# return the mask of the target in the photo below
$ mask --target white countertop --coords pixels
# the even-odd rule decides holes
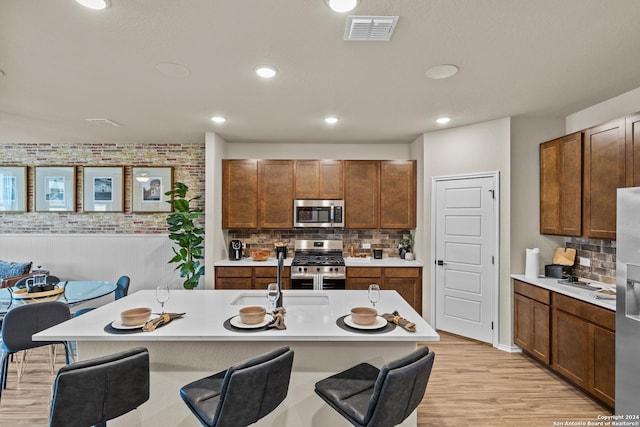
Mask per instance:
[[[344,330],[336,325],[336,320],[349,313],[353,306],[370,306],[366,291],[350,290],[333,290],[320,291],[284,290],[284,305],[287,310],[285,321],[287,330],[272,329],[256,332],[236,332],[223,327],[224,321],[236,315],[241,305],[232,304],[239,298],[255,299],[247,305],[264,305],[266,301],[265,291],[239,290],[171,290],[170,300],[164,305],[167,312],[186,312],[185,316],[153,331],[128,334],[112,334],[105,331],[105,326],[118,319],[121,311],[129,308],[147,306],[159,312],[159,304],[155,301],[155,290],[142,290],[34,335],[34,340],[127,341],[346,341],[439,341],[439,336],[427,322],[395,291],[383,290],[377,308],[379,314],[388,313],[398,310],[400,315],[416,324],[416,332],[412,333],[398,327],[388,333],[374,334],[356,333]],[[325,305],[310,303],[319,300],[325,301]]]
[[[584,289],[579,289],[573,286],[558,284],[558,278],[553,278],[541,277],[535,278],[527,277],[522,274],[512,274],[511,277],[518,280],[577,299],[600,307],[614,311],[616,310],[616,299],[604,299],[596,298],[597,292]],[[616,289],[616,285],[605,284],[581,278],[580,280],[585,282],[594,287]]]
[[[408,261],[397,257],[393,257],[378,259],[368,258],[370,259],[353,259],[349,257],[345,257],[345,267],[423,267],[424,264],[420,261]],[[227,259],[218,260],[214,264],[214,266],[235,267],[235,266],[242,267],[273,267],[277,266],[277,260],[275,257],[271,257],[265,261],[253,261],[250,257],[235,261]],[[286,258],[284,261],[284,266],[291,266],[292,258]]]

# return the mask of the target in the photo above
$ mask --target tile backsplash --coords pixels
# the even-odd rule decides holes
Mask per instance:
[[[569,248],[575,248],[577,251],[575,264],[572,270],[572,275],[585,278],[604,283],[613,284],[616,282],[616,242],[611,240],[603,240],[580,238],[565,238],[565,245]],[[579,257],[588,258],[591,265],[588,267],[579,265]]]
[[[383,257],[399,257],[398,244],[406,235],[410,234],[410,230],[356,230],[334,229],[318,229],[310,228],[308,229],[278,230],[229,230],[227,239],[238,239],[247,245],[247,249],[269,249],[273,251],[275,242],[284,242],[289,244],[288,257],[292,257],[295,239],[338,239],[343,240],[344,250],[344,256],[348,255],[352,245],[356,254],[366,254],[371,255],[373,247],[383,247]],[[362,243],[371,243],[371,249],[362,249]]]

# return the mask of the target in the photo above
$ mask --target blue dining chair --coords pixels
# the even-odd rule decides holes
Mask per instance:
[[[72,360],[70,345],[67,341],[33,341],[32,336],[37,333],[70,319],[71,315],[67,305],[57,301],[48,301],[18,306],[10,310],[4,317],[1,330],[2,342],[0,354],[0,398],[2,389],[6,388],[9,362],[9,358],[12,354],[29,349],[57,344],[63,344],[65,348],[66,361],[68,365]],[[18,370],[18,379],[21,377],[24,363]]]
[[[130,278],[125,275],[120,277],[116,283],[115,300],[122,298],[128,295],[128,293],[130,282]],[[75,312],[73,316],[74,318],[86,313],[90,311],[95,309],[95,307],[90,307],[92,308],[87,308],[81,309]]]

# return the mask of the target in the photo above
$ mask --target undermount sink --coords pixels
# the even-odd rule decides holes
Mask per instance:
[[[572,282],[568,280],[564,279],[560,280],[558,280],[559,285],[560,284],[574,287],[591,291],[597,291],[601,289],[602,288],[598,287],[591,286],[585,282],[577,281]]]
[[[329,298],[327,294],[321,293],[309,293],[293,294],[285,292],[283,295],[284,306],[325,306],[329,305]],[[247,294],[241,294],[232,301],[230,305],[264,305],[266,302],[266,291],[265,295]]]

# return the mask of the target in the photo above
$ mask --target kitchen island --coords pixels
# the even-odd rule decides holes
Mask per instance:
[[[376,307],[381,314],[398,310],[401,315],[416,324],[416,333],[411,333],[399,327],[381,334],[339,327],[337,320],[347,314],[353,306],[368,306],[367,291],[284,291],[287,330],[247,330],[224,326],[225,321],[237,315],[239,308],[246,305],[264,305],[266,299],[264,291],[210,290],[173,290],[165,309],[169,312],[186,312],[185,316],[149,333],[140,332],[119,334],[109,333],[109,325],[119,317],[119,313],[128,308],[143,306],[159,309],[153,291],[140,291],[35,335],[36,340],[78,340],[78,360],[84,360],[138,346],[149,348],[151,361],[151,396],[149,401],[133,412],[113,421],[110,425],[135,426],[161,425],[172,426],[195,426],[200,425],[179,398],[179,388],[192,381],[225,369],[231,365],[283,345],[290,346],[295,352],[292,376],[288,396],[280,406],[256,425],[263,426],[345,426],[350,425],[314,393],[315,382],[334,373],[365,361],[379,367],[414,350],[418,342],[439,340],[438,334],[394,291],[383,291]],[[402,424],[416,426],[417,416],[415,412]]]

